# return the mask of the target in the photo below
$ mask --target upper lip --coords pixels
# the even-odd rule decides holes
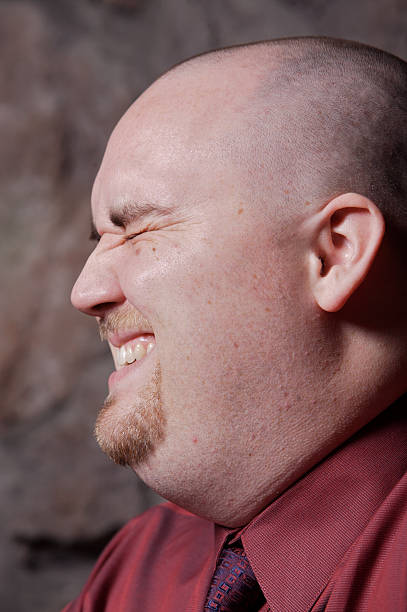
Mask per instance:
[[[130,340],[135,339],[140,336],[147,335],[154,335],[154,332],[150,329],[134,329],[119,331],[114,333],[108,334],[108,342],[114,346],[119,348],[124,344]]]

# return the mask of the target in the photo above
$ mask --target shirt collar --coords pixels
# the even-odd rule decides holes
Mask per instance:
[[[348,548],[361,533],[376,510],[407,469],[407,421],[404,401],[399,401],[380,415],[298,481],[239,532],[247,555],[260,585],[273,612],[292,610],[302,612],[310,609],[324,588]],[[235,534],[236,530],[221,529],[218,533],[219,544]]]

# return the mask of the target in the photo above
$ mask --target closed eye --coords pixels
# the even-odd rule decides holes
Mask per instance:
[[[127,242],[130,241],[135,238],[146,232],[148,230],[145,230],[125,236],[124,240]]]
[[[149,226],[145,226],[141,231],[130,234],[124,237],[124,242],[128,242],[137,237],[143,234],[154,231],[154,227]]]

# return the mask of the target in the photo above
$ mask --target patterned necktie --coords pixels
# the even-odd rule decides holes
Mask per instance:
[[[265,603],[265,599],[255,577],[246,555],[241,545],[235,543],[234,545],[226,547],[221,552],[216,569],[211,582],[204,609],[220,612],[245,611],[257,611]]]

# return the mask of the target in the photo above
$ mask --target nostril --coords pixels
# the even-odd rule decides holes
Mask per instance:
[[[116,306],[117,306],[117,302],[103,302],[105,303],[95,304],[92,308],[92,310],[99,313],[99,312],[103,312]]]

